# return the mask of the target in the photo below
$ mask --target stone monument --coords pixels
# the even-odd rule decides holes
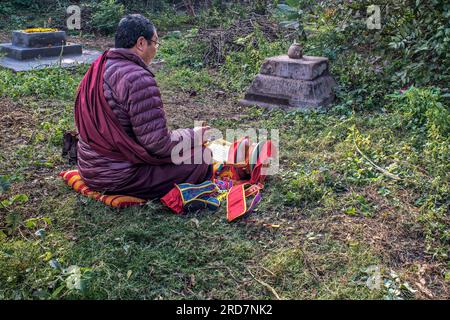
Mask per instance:
[[[81,45],[66,42],[66,33],[55,29],[36,28],[32,29],[12,31],[12,42],[8,43],[0,44],[0,53],[3,57],[0,60],[0,65],[17,71],[23,71],[56,65],[67,66],[76,63],[90,63],[96,59],[100,53],[96,51],[88,50],[83,50]]]
[[[259,73],[256,77],[240,103],[244,105],[255,105],[272,108],[282,108],[286,109],[293,108],[308,109],[321,107],[330,104],[334,99],[333,87],[337,85],[329,73],[328,64],[328,59],[324,57],[304,56],[301,45],[295,43],[289,48],[288,55],[267,58],[264,62]]]

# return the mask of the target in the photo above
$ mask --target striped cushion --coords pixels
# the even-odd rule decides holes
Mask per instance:
[[[64,171],[59,174],[64,180],[67,185],[71,187],[77,192],[83,195],[101,202],[108,206],[121,208],[128,207],[136,205],[142,205],[146,203],[146,201],[142,199],[130,196],[122,195],[104,195],[98,192],[91,190],[84,182],[79,174],[78,170],[70,170],[68,171]]]

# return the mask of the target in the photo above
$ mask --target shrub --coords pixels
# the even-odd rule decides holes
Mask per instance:
[[[450,7],[447,1],[442,0],[422,1],[403,0],[393,6],[394,16],[389,19],[387,27],[390,52],[393,53],[400,63],[396,65],[396,71],[393,75],[393,81],[399,81],[403,84],[412,83],[416,85],[422,85],[430,83],[435,84],[444,84],[448,80],[449,58],[448,60],[450,27],[448,26],[449,10]]]
[[[400,113],[403,117],[403,123],[406,128],[411,130],[416,133],[417,137],[416,142],[416,147],[423,150],[424,159],[427,164],[428,170],[435,175],[445,178],[447,172],[449,160],[449,148],[450,114],[449,110],[445,107],[441,101],[443,98],[438,88],[418,88],[412,87],[401,94],[391,95],[392,103],[391,107],[396,113]]]
[[[192,41],[192,37],[196,35],[197,29],[189,30],[184,36],[180,33],[170,33],[163,38],[161,47],[159,49],[157,58],[165,60],[165,65],[170,68],[179,67],[189,67],[196,69],[203,67],[203,56],[206,49],[204,42]]]
[[[230,52],[226,57],[225,63],[220,68],[223,80],[223,87],[233,91],[241,92],[248,86],[259,71],[262,64],[265,58],[272,56],[283,54],[287,51],[289,44],[284,41],[277,41],[271,42],[266,39],[260,30],[256,29],[254,30],[256,31],[242,38],[237,39],[236,43],[244,45],[244,49],[241,51]]]
[[[405,124],[410,128],[414,130],[424,128],[437,130],[438,135],[444,135],[448,134],[449,126],[449,113],[440,100],[442,99],[439,88],[420,88],[412,87],[402,93],[390,96],[394,103],[391,107],[397,109],[393,111],[400,112],[404,117]]]
[[[199,71],[184,67],[181,67],[170,70],[166,70],[164,77],[161,77],[160,84],[165,87],[179,88],[183,90],[193,90],[199,92],[207,90],[210,86],[214,85],[214,81],[205,69],[199,70]]]
[[[0,70],[0,96],[18,97],[27,96],[33,96],[37,98],[43,98],[56,97],[68,100],[74,99],[76,89],[83,76],[87,69],[88,65],[82,65],[72,70],[60,68],[46,68],[46,69],[15,73],[9,70]]]
[[[125,12],[125,8],[123,4],[119,4],[114,0],[103,0],[93,6],[93,12],[91,22],[94,30],[99,32],[103,34],[108,34],[113,33],[116,29],[118,23],[123,16]]]

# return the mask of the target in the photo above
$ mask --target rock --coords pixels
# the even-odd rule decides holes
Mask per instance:
[[[165,63],[165,61],[164,60],[161,60],[157,61],[153,61],[149,66],[150,70],[154,73],[155,73],[162,69]]]
[[[66,44],[66,34],[64,31],[46,32],[28,33],[21,31],[13,31],[12,36],[12,43],[0,44],[0,51],[6,53],[6,56],[18,60],[26,60],[41,57],[53,57],[63,55],[82,54],[82,49],[81,45],[71,44]]]
[[[180,38],[182,37],[182,35],[181,31],[177,30],[169,32],[168,32],[165,37]]]
[[[226,95],[226,93],[224,91],[220,90],[216,90],[215,93],[215,97],[216,99],[220,97],[225,97]]]
[[[66,45],[66,34],[64,31],[44,32],[29,33],[21,31],[12,31],[12,44],[18,47],[35,48],[39,48],[51,46],[57,46]]]
[[[303,48],[300,44],[296,43],[295,43],[291,45],[288,51],[288,57],[292,59],[301,59],[303,55]]]
[[[328,59],[323,57],[303,56],[303,59],[292,59],[287,56],[280,56],[274,57],[265,60],[261,67],[260,73],[262,74],[291,79],[300,80],[312,80],[328,72]]]
[[[34,32],[14,31],[12,34],[12,43],[0,43],[0,66],[17,71],[25,71],[55,66],[60,67],[69,67],[81,63],[92,63],[101,53],[93,50],[83,50],[81,45],[66,42],[66,34],[64,31]]]
[[[333,87],[335,87],[336,83],[329,73],[328,66],[328,59],[324,57],[303,56],[299,59],[293,59],[286,55],[282,56],[267,58],[261,67],[260,73],[255,78],[244,98],[240,103],[248,106],[255,105],[272,108],[295,108],[306,109],[322,107],[331,103],[334,99]],[[294,56],[298,56],[298,45],[294,48],[291,46]]]

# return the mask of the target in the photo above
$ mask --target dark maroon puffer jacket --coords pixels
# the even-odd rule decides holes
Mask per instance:
[[[193,138],[194,133],[193,129],[180,129],[172,131],[168,130],[160,92],[153,75],[141,58],[127,49],[113,49],[115,58],[109,58],[106,63],[103,86],[105,98],[127,134],[138,142],[152,155],[160,157],[170,157],[173,147],[183,138]],[[113,160],[99,154],[90,147],[87,143],[80,139],[78,146],[78,168],[81,175],[88,186],[95,190],[107,193],[118,193],[132,195],[147,199],[160,198],[172,188],[175,183],[201,183],[210,177],[212,168],[206,164],[187,164],[177,165],[170,163],[161,166],[137,165],[128,162]]]

